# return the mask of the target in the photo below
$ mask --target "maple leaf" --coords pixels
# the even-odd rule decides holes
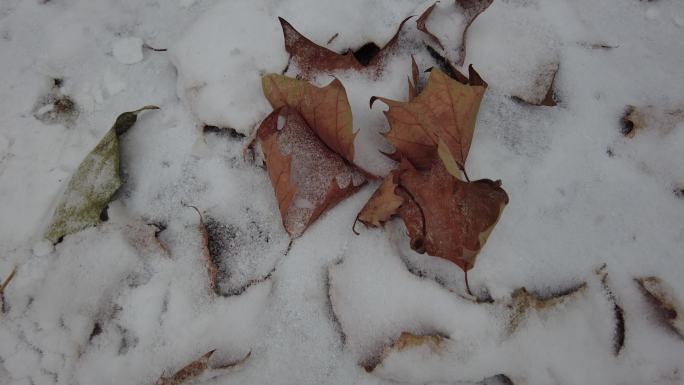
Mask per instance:
[[[308,125],[304,117],[294,108],[286,106],[275,110],[263,121],[257,131],[257,137],[260,141],[270,179],[275,192],[284,227],[290,236],[294,238],[299,236],[324,212],[355,192],[366,182],[366,178],[358,169],[329,147],[316,135],[316,131]],[[353,143],[350,150],[353,154]]]
[[[354,161],[354,141],[356,134],[353,130],[352,110],[347,98],[346,90],[337,78],[325,87],[317,87],[305,81],[291,78],[286,76],[274,74],[269,74],[262,77],[262,86],[264,94],[274,110],[286,106],[296,109],[305,120],[308,125],[326,145],[350,162]]]
[[[452,176],[438,160],[426,174],[417,170],[410,162],[404,159],[400,168],[388,175],[378,191],[371,198],[358,215],[358,219],[368,226],[377,227],[396,215],[402,218],[409,233],[411,248],[418,252],[446,259],[456,264],[466,272],[474,266],[476,256],[486,241],[508,200],[507,194],[500,186],[500,181],[493,181],[486,179],[469,182],[464,182]],[[396,197],[400,197],[403,201],[397,208]]]
[[[477,17],[483,12],[492,4],[493,0],[455,0],[454,3],[456,9],[460,8],[464,18],[464,27],[455,49],[457,53],[457,57],[455,61],[458,66],[463,66],[466,54],[466,44],[468,29]],[[445,47],[437,36],[430,31],[428,27],[428,21],[438,2],[435,2],[420,15],[416,22],[417,29],[428,35],[439,47],[443,51],[445,51]]]
[[[463,170],[472,139],[479,107],[487,85],[470,65],[468,78],[462,75],[461,81],[451,78],[437,68],[432,69],[425,89],[417,96],[408,102],[401,102],[379,97],[371,98],[370,104],[379,99],[390,107],[384,112],[392,129],[384,135],[395,146],[395,152],[389,155],[396,160],[403,156],[420,169],[429,169],[438,155],[442,160],[449,171],[456,176]]]
[[[347,50],[344,54],[340,54],[319,45],[305,37],[283,18],[279,18],[283,31],[285,46],[286,51],[291,55],[291,61],[299,70],[299,76],[305,79],[310,79],[316,74],[322,72],[332,72],[340,70],[362,70],[366,68],[370,69],[376,76],[380,75],[383,69],[383,64],[387,57],[391,55],[395,48],[402,28],[405,23],[410,17],[408,17],[402,21],[393,37],[381,48],[374,43],[369,43],[360,48],[357,53],[363,52],[365,57],[361,61],[351,49]]]

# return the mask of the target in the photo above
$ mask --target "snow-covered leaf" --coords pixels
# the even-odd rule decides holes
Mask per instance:
[[[366,180],[365,176],[355,167],[325,144],[316,134],[315,130],[310,127],[305,119],[296,109],[289,107],[282,107],[277,109],[263,121],[256,132],[263,151],[269,176],[274,190],[285,229],[293,237],[298,237],[323,213],[356,191]],[[349,148],[349,152],[353,154],[353,143]]]
[[[526,318],[530,311],[543,311],[552,308],[573,298],[587,287],[586,282],[551,296],[543,297],[537,295],[529,292],[523,287],[515,290],[511,296],[510,311],[507,328],[507,333],[512,333],[517,330],[521,323]]]
[[[362,70],[366,68],[375,76],[379,76],[383,70],[384,60],[393,53],[401,30],[408,18],[404,19],[400,24],[394,36],[381,49],[376,43],[368,43],[355,52],[349,49],[343,55],[321,46],[308,39],[300,33],[288,22],[282,18],[279,18],[283,31],[286,51],[291,55],[291,61],[297,68],[301,77],[305,79],[310,79],[318,73],[328,73],[340,70]]]

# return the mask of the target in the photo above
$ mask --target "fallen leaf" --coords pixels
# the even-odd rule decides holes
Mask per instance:
[[[288,22],[284,18],[279,18],[283,31],[285,46],[286,51],[291,55],[291,61],[297,68],[301,77],[305,79],[310,79],[318,73],[328,73],[343,70],[359,70],[369,69],[377,78],[383,70],[383,65],[387,57],[392,54],[398,40],[400,31],[408,18],[404,19],[400,24],[394,36],[381,48],[374,43],[368,43],[355,52],[349,49],[343,55],[321,46],[308,39],[300,33]]]
[[[4,292],[6,288],[15,276],[17,271],[16,265],[8,276],[0,285],[0,314],[5,314],[7,309],[6,310],[6,305],[4,296]]]
[[[355,192],[366,182],[366,178],[358,169],[329,147],[316,134],[315,130],[307,124],[305,119],[296,109],[288,107],[280,107],[270,114],[261,124],[256,133],[263,151],[269,176],[276,196],[284,227],[291,237],[295,238],[299,236],[324,212]],[[349,149],[353,155],[353,143]]]
[[[413,55],[411,56],[412,62],[412,75],[410,79],[409,77],[408,84],[408,100],[410,101],[414,99],[419,93],[419,72],[417,64]]]
[[[57,206],[45,237],[54,243],[58,243],[64,236],[98,224],[102,222],[101,214],[123,182],[120,175],[120,160],[119,137],[135,124],[139,112],[151,109],[159,109],[155,106],[146,106],[135,111],[127,112],[120,114],[113,126],[94,149],[85,157],[72,177],[66,189]]]
[[[409,234],[411,248],[418,252],[446,259],[456,264],[466,272],[474,266],[476,256],[486,241],[508,200],[507,194],[500,186],[500,181],[493,181],[486,179],[469,182],[464,182],[452,176],[441,162],[436,161],[428,173],[424,173],[414,168],[409,161],[403,159],[400,168],[390,174],[358,215],[358,219],[369,227],[378,227],[397,214],[403,219]]]
[[[524,94],[511,96],[513,99],[524,103],[536,106],[547,106],[551,107],[557,105],[555,91],[555,81],[559,67],[559,63],[553,62],[540,69],[539,74],[535,80],[534,84],[528,92]]]
[[[235,368],[243,365],[250,356],[251,352],[237,362],[225,364],[210,368],[209,361],[212,356],[215,352],[214,350],[208,352],[196,360],[187,365],[181,369],[172,376],[168,377],[161,376],[156,383],[156,385],[179,385],[195,379],[204,373],[209,369],[222,369]]]
[[[387,358],[392,354],[414,349],[426,349],[433,354],[437,354],[441,352],[443,348],[443,344],[446,338],[439,335],[416,335],[409,332],[402,332],[398,339],[391,346],[385,346],[380,358],[368,363],[364,364],[366,371],[371,372]]]
[[[512,293],[511,298],[509,318],[507,328],[507,333],[512,334],[527,316],[531,310],[538,311],[544,311],[567,301],[586,288],[586,282],[566,290],[544,297],[528,292],[524,287],[517,289]]]
[[[483,12],[492,4],[493,0],[455,0],[454,4],[455,6],[454,10],[461,10],[464,20],[464,25],[463,30],[458,39],[458,43],[454,48],[457,54],[455,61],[458,66],[463,66],[466,54],[466,45],[468,29],[477,17]],[[436,2],[424,11],[417,20],[417,29],[428,35],[438,46],[440,50],[445,51],[446,49],[438,37],[430,31],[427,25],[430,16],[433,12],[438,2]]]
[[[219,269],[215,259],[210,250],[210,243],[209,234],[203,216],[197,207],[183,203],[184,206],[194,209],[199,217],[198,231],[199,231],[201,238],[201,248],[204,260],[206,265],[209,278],[209,282],[210,290],[215,294],[220,294],[218,288],[218,277]]]
[[[384,112],[392,129],[384,136],[395,146],[395,152],[389,155],[396,160],[403,156],[421,170],[429,169],[436,158],[440,157],[451,174],[458,177],[464,167],[472,139],[480,104],[487,85],[470,65],[468,81],[464,83],[450,77],[436,67],[432,69],[425,89],[416,97],[408,102],[401,102],[379,97],[371,97],[371,106],[377,98],[389,106],[389,110]]]
[[[298,111],[308,125],[327,146],[350,162],[354,161],[354,140],[356,135],[353,131],[352,111],[344,87],[337,78],[325,87],[317,87],[305,81],[275,74],[269,74],[262,77],[262,85],[264,94],[274,110],[288,106]]]
[[[466,272],[474,266],[476,257],[493,229],[508,201],[508,196],[501,186],[501,182],[484,179],[471,182],[464,182],[452,176],[441,162],[435,162],[429,173],[423,174],[404,161],[400,172],[398,193],[404,197],[405,204],[400,207],[398,211],[408,230],[412,249],[420,253],[425,252],[429,255],[446,259],[456,264]]]
[[[357,218],[361,222],[368,226],[379,227],[382,225],[398,212],[399,207],[404,203],[404,198],[396,194],[396,189],[398,186],[398,181],[399,173],[392,172],[384,179],[382,183],[362,209]]]
[[[652,277],[644,277],[635,279],[643,293],[658,312],[662,319],[666,324],[680,336],[684,338],[684,320],[680,314],[681,304],[673,295],[673,290],[658,277],[650,276]]]
[[[674,108],[670,109],[657,107],[650,105],[640,107],[628,105],[621,120],[622,124],[621,131],[626,137],[633,138],[637,131],[647,128],[655,129],[664,134],[669,133],[680,122],[684,119],[684,107]]]
[[[146,223],[140,220],[132,220],[127,223],[123,229],[123,233],[130,245],[134,247],[140,254],[145,256],[152,255],[158,255],[169,256],[168,250],[160,241],[158,237],[159,233],[164,230],[158,226],[161,225],[154,223]]]
[[[613,347],[613,352],[615,356],[618,356],[625,344],[626,330],[624,314],[624,310],[620,304],[610,285],[608,278],[607,268],[607,264],[601,264],[595,271],[600,280],[601,286],[606,297],[613,306],[614,324]]]

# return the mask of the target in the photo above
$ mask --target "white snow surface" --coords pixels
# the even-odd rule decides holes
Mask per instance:
[[[266,171],[242,159],[248,137],[202,131],[206,124],[248,135],[271,110],[261,91],[260,75],[284,71],[288,62],[277,17],[283,17],[308,38],[320,44],[340,52],[372,41],[384,46],[405,17],[419,14],[433,3],[424,1],[216,0],[141,1],[131,0],[2,0],[0,9],[0,282],[17,266],[17,273],[4,292],[7,313],[0,315],[0,384],[152,384],[215,348],[213,366],[237,361],[251,353],[244,366],[231,371],[211,370],[195,382],[205,384],[450,384],[479,382],[502,372],[519,384],[684,384],[684,340],[664,326],[634,281],[634,277],[657,276],[669,285],[680,304],[684,301],[684,197],[684,122],[670,117],[630,138],[622,136],[620,120],[627,105],[654,106],[653,111],[684,110],[684,3],[679,0],[498,0],[473,23],[468,33],[466,65],[472,64],[489,84],[481,108],[467,166],[470,179],[501,179],[511,200],[468,276],[472,290],[480,296],[490,295],[494,303],[476,303],[466,298],[462,271],[451,262],[411,252],[403,224],[394,221],[384,230],[358,227],[359,237],[350,230],[355,217],[378,184],[373,182],[323,216],[289,247]],[[42,238],[53,209],[78,164],[109,129],[118,114],[151,104],[162,109],[142,113],[136,125],[121,138],[124,185],[108,208],[109,221],[68,236],[54,248]],[[422,70],[435,64],[422,45],[424,37],[409,20],[401,36],[399,49],[377,81],[365,72],[322,74],[314,81],[323,86],[335,76],[345,85],[353,111],[358,164],[381,175],[394,165],[376,150],[392,151],[379,134],[388,128],[380,101],[369,110],[368,99],[374,95],[405,100],[412,52]],[[545,296],[584,283],[586,288],[558,307],[530,312],[513,334],[506,333],[511,292],[520,287]],[[417,349],[390,355],[370,374],[361,365],[377,358],[404,331],[445,336],[444,349],[437,354]],[[197,206],[210,230],[222,233],[218,296],[210,290],[198,214],[186,205]],[[555,85],[558,107],[533,107],[512,99],[537,93],[539,74],[558,63]],[[594,270],[605,262],[613,295],[624,311],[625,341],[619,355],[613,355],[614,307]],[[443,40],[462,27],[459,15],[447,15],[449,2],[443,2],[431,25]],[[59,96],[73,100],[76,111],[59,111]],[[144,47],[169,48],[159,53]]]

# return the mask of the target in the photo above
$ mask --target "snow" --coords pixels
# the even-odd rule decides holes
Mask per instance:
[[[287,65],[278,15],[321,46],[338,33],[328,48],[340,51],[373,41],[382,47],[407,15],[419,15],[432,1],[201,0],[157,1],[110,0],[30,1],[0,1],[0,272],[0,282],[17,266],[17,274],[4,291],[7,313],[0,315],[0,384],[152,384],[214,348],[216,364],[234,362],[251,353],[243,368],[213,372],[198,384],[363,384],[476,382],[503,373],[517,384],[682,384],[684,342],[661,322],[633,278],[658,276],[681,304],[683,300],[684,199],[674,192],[684,184],[684,122],[669,112],[683,109],[684,83],[682,79],[684,6],[681,1],[497,0],[469,28],[465,64],[472,63],[489,85],[482,104],[467,166],[470,178],[500,179],[511,200],[468,276],[472,292],[492,303],[475,303],[466,295],[462,270],[446,261],[411,251],[402,223],[390,222],[385,230],[357,227],[359,237],[350,232],[354,218],[379,183],[371,183],[321,217],[289,248],[267,172],[243,159],[243,149],[255,127],[271,111],[259,84],[261,74],[283,71]],[[152,104],[162,108],[142,114],[135,126],[120,138],[124,184],[108,208],[109,221],[66,237],[56,247],[42,238],[56,203],[78,165],[107,132],[118,114]],[[371,95],[405,101],[412,51],[422,71],[435,63],[422,47],[424,37],[409,20],[401,36],[398,54],[386,62],[379,80],[365,72],[322,74],[313,81],[324,86],[335,76],[345,85],[353,111],[357,164],[381,175],[395,165],[376,150],[391,151],[380,134],[388,129],[381,102],[368,109]],[[584,283],[588,286],[557,307],[529,311],[515,332],[507,333],[512,294],[519,287],[546,296]],[[369,374],[361,365],[372,361],[404,331],[445,337],[443,351],[410,350],[390,355]],[[208,229],[220,240],[218,296],[210,289],[199,215],[185,205],[197,206]],[[625,319],[625,344],[618,356],[613,355],[614,308],[594,270],[604,263]],[[513,99],[531,97],[544,90],[538,77],[557,63],[556,107],[534,107]],[[648,107],[654,122],[628,139],[620,133],[625,106]],[[429,27],[444,39],[461,27],[459,15],[448,15],[448,2],[441,2]],[[205,125],[234,129],[248,137],[202,132]],[[72,100],[74,109],[63,110],[57,100]],[[143,47],[143,43],[170,51],[160,53]]]
[[[143,60],[143,56],[142,49],[143,43],[142,39],[135,37],[129,37],[127,38],[121,38],[114,42],[112,52],[116,60],[123,64],[134,64]]]

